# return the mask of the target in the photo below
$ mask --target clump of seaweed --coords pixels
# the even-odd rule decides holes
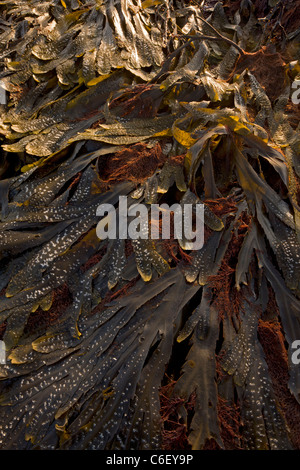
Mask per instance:
[[[162,434],[162,448],[165,450],[178,450],[182,449],[186,450],[190,448],[188,437],[188,432],[187,425],[183,422],[181,422],[180,416],[184,408],[186,413],[192,412],[195,404],[195,398],[194,394],[187,400],[181,397],[175,397],[171,395],[176,382],[169,379],[169,383],[161,387],[160,391],[161,415],[163,429]]]
[[[282,2],[248,1],[244,2],[206,1],[201,8],[196,1],[143,2],[139,0],[71,1],[9,1],[1,2],[0,77],[8,102],[0,107],[1,171],[0,192],[0,333],[7,350],[7,364],[0,364],[0,449],[299,449],[300,368],[291,361],[292,345],[300,336],[299,114],[291,103],[291,84],[299,78],[298,22]],[[119,217],[119,196],[127,196],[128,205],[143,203],[150,213],[151,204],[191,204],[194,211],[200,203],[204,209],[204,245],[193,251],[185,239],[176,240],[171,230],[170,239],[98,239],[96,228],[100,220],[96,209],[102,204],[111,204]],[[166,380],[166,373],[177,364],[173,379]]]

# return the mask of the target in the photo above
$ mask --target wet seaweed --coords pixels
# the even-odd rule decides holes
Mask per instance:
[[[0,366],[0,449],[299,449],[298,427],[300,382],[299,368],[291,360],[293,342],[299,339],[300,294],[299,115],[291,112],[290,93],[292,81],[299,77],[299,33],[286,9],[279,15],[282,2],[221,2],[158,2],[134,0],[24,2],[1,1],[0,76],[8,101],[1,106],[0,125],[1,150],[0,213],[0,334],[6,345],[7,363]],[[119,196],[127,196],[129,205],[158,203],[204,205],[205,243],[194,252],[184,240],[145,239],[133,240],[100,240],[96,233],[98,205],[111,203],[119,214]],[[286,28],[284,51],[279,28]],[[264,30],[261,15],[269,15]],[[274,80],[281,82],[274,90]]]

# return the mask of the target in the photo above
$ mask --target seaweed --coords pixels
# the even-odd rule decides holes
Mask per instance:
[[[0,78],[8,100],[0,109],[1,168],[0,195],[0,333],[6,347],[7,364],[0,364],[0,449],[194,449],[299,449],[300,368],[292,362],[293,344],[300,334],[299,116],[290,99],[291,84],[299,75],[299,32],[283,2],[205,2],[143,2],[139,0],[69,1],[1,1]],[[97,216],[99,204],[111,204],[120,217],[120,196],[126,196],[129,208],[137,202],[144,204],[150,217],[151,204],[191,204],[195,213],[199,204],[204,206],[204,245],[195,251],[184,237],[178,240],[171,230],[169,241],[156,238],[108,240],[97,236],[97,223],[107,224],[107,216]],[[262,14],[266,14],[266,28],[262,28]],[[274,79],[281,84],[274,89]]]

